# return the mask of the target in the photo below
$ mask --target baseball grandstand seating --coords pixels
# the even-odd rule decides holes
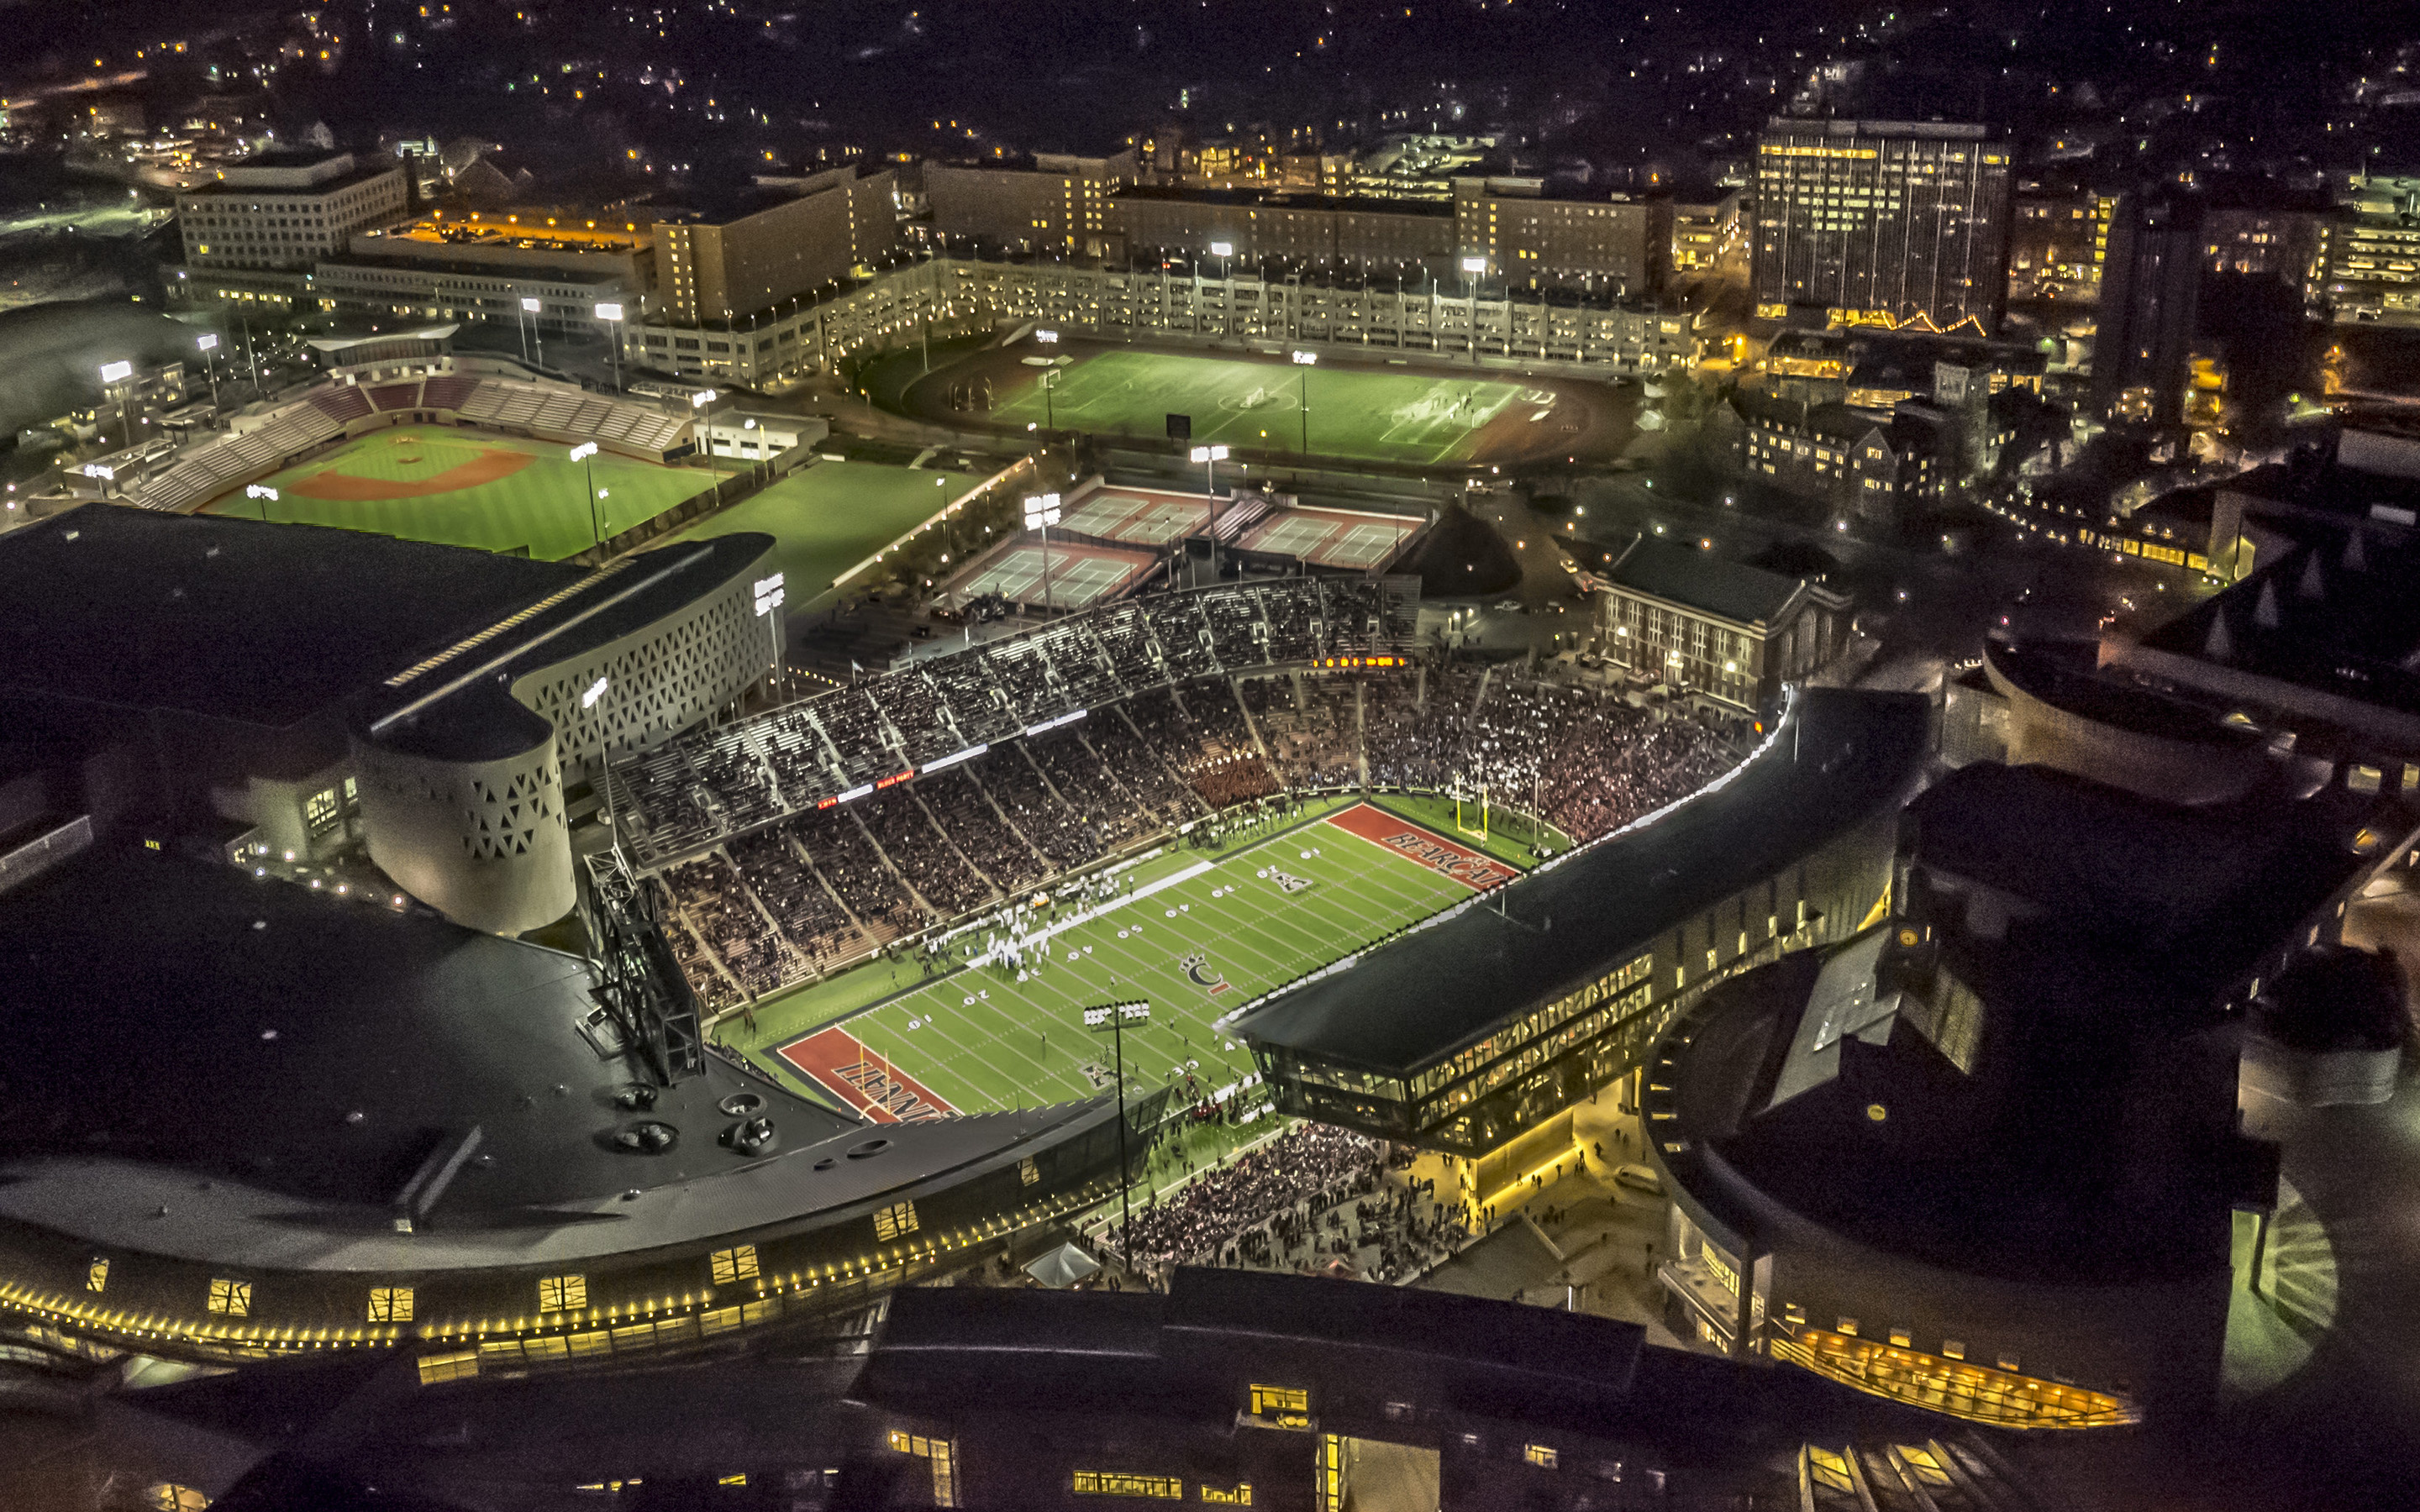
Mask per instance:
[[[222,432],[201,439],[168,458],[162,469],[122,486],[124,502],[174,514],[197,509],[221,495],[282,470],[313,451],[346,436],[349,427],[380,415],[425,414],[573,444],[592,440],[620,449],[659,456],[678,444],[690,420],[642,403],[556,386],[453,374],[370,386],[327,383],[267,415],[240,433]]]

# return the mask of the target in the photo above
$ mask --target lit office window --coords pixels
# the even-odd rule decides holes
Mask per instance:
[[[86,1287],[88,1290],[98,1293],[105,1290],[109,1273],[110,1262],[106,1257],[94,1259],[88,1268]]]
[[[1077,1494],[1181,1501],[1184,1495],[1183,1483],[1180,1478],[1114,1472],[1075,1471],[1072,1477],[1072,1490]]]
[[[920,1227],[913,1201],[904,1201],[876,1211],[875,1222],[877,1240],[884,1241],[895,1240],[917,1230]]]
[[[542,1278],[538,1281],[539,1307],[542,1312],[566,1311],[583,1307],[588,1304],[584,1274],[566,1274]]]
[[[742,1246],[713,1252],[710,1257],[713,1280],[716,1285],[730,1284],[739,1280],[755,1278],[760,1274],[753,1244]]]
[[[396,1288],[374,1288],[370,1289],[367,1309],[367,1319],[372,1322],[388,1323],[411,1321],[414,1315],[414,1291],[411,1287]]]
[[[212,1279],[209,1283],[206,1307],[210,1313],[240,1317],[248,1315],[251,1288],[250,1282]]]

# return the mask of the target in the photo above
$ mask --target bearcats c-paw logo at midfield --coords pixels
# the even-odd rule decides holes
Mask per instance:
[[[1231,985],[1223,980],[1223,972],[1207,962],[1206,952],[1196,950],[1183,957],[1178,964],[1178,967],[1187,980],[1215,996],[1229,990]]]

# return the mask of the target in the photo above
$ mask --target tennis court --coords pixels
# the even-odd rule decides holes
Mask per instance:
[[[274,501],[233,492],[204,507],[207,513],[353,529],[411,540],[560,560],[661,514],[730,475],[724,471],[653,464],[601,452],[590,463],[570,462],[565,446],[450,426],[407,426],[372,432],[323,455],[260,481],[279,495]]]
[[[1130,1091],[1171,1085],[1185,1098],[1221,1097],[1254,1070],[1248,1051],[1215,1023],[1254,997],[1512,873],[1466,841],[1431,831],[1377,806],[1348,800],[1311,810],[1308,820],[1213,851],[1180,850],[1136,865],[1106,903],[1036,913],[1017,964],[962,964],[943,976],[916,980],[868,1006],[848,974],[758,1007],[768,1048],[755,1052],[764,1063],[881,1122],[1090,1098],[1112,1085],[1111,1045],[1080,1026],[1080,1007],[1122,998],[1149,1000],[1153,1020],[1124,1037]],[[980,931],[964,940],[961,955],[985,948]]]
[[[1417,518],[1320,509],[1285,509],[1246,532],[1238,543],[1240,548],[1292,556],[1321,566],[1368,571],[1387,561],[1423,523]]]
[[[1097,537],[1156,548],[1200,532],[1211,517],[1211,501],[1203,497],[1123,491],[1101,491],[1089,495],[1061,522],[1068,530]]]
[[[1181,354],[1109,350],[1080,357],[1056,371],[1047,403],[1033,370],[1019,366],[1001,377],[1005,396],[991,412],[998,420],[1122,435],[1163,437],[1168,413],[1190,415],[1194,443],[1303,452],[1307,422],[1311,453],[1427,464],[1469,458],[1474,433],[1531,393],[1552,406],[1555,395],[1513,382],[1338,367],[1310,367]]]
[[[1146,550],[1125,550],[1052,541],[1048,548],[1047,594],[1045,591],[1044,550],[1038,542],[1017,542],[977,563],[945,585],[939,595],[944,603],[954,606],[996,592],[1013,603],[1047,604],[1057,609],[1080,609],[1118,594],[1156,564],[1159,554]]]

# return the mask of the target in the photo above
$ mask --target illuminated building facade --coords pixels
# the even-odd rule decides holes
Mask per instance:
[[[1797,120],[1776,117],[1759,139],[1752,285],[1759,318],[1784,319],[1795,307],[1820,309],[1834,322],[1991,334],[1998,325],[2005,292],[2012,152],[1978,126],[1851,120]]]
[[[933,229],[945,247],[981,245],[1012,253],[1031,253],[1076,257],[1099,257],[1109,254],[1114,226],[1113,195],[1138,178],[1136,150],[1130,146],[1107,154],[1038,154],[1028,160],[954,163],[933,161],[924,164],[924,192],[933,215]]]
[[[2172,426],[2181,423],[2203,266],[2203,204],[2191,194],[2156,193],[2123,197],[2109,239],[2092,361],[2092,398],[2102,416]]]
[[[1548,864],[1495,893],[1244,1007],[1226,1022],[1251,1051],[1281,1110],[1476,1159],[1550,1120],[1642,1063],[1651,1039],[1714,983],[1792,952],[1844,938],[1879,907],[1887,888],[1896,809],[1925,760],[1928,717],[1914,697],[1806,690],[1759,750],[1714,787],[1666,812]]]
[[[264,154],[218,170],[218,181],[178,193],[178,215],[186,263],[194,270],[297,270],[346,250],[354,233],[403,215],[408,193],[401,167],[358,166],[352,155],[295,151]]]
[[[1582,376],[1665,371],[1691,361],[1699,346],[1695,317],[1679,304],[1570,290],[1515,291],[1495,282],[1366,275],[1280,262],[1264,267],[1234,258],[1232,269],[1197,255],[1190,263],[1105,265],[1056,260],[949,256],[904,263],[731,321],[690,327],[651,319],[628,328],[631,347],[651,367],[678,377],[760,386],[795,382],[856,357],[939,337],[1028,322],[1109,339],[1180,343],[1287,342],[1354,355],[1414,355],[1481,359]]]
[[[2389,795],[2334,787],[2305,797],[2284,762],[2243,801],[2188,810],[2039,766],[1974,762],[1933,786],[1907,810],[1887,918],[1837,949],[1797,954],[1716,988],[1668,1027],[1651,1053],[1642,1104],[1653,1160],[1674,1199],[1662,1281],[1674,1326],[1733,1356],[1760,1354],[1882,1396],[2000,1427],[2082,1428],[2192,1416],[2214,1399],[2226,1325],[2238,1214],[2274,1207],[2277,1151],[2238,1134],[2239,1019],[2313,944],[2332,940],[2346,903],[2412,840],[2413,815]]]
[[[1613,664],[1740,715],[1777,707],[1785,686],[1797,683],[1831,662],[1847,642],[1847,597],[1811,582],[1767,571],[1641,533],[1602,575],[1603,642]]]
[[[1492,277],[1531,287],[1602,284],[1617,292],[1651,293],[1662,286],[1670,269],[1675,210],[1668,193],[1593,195],[1551,192],[1544,179],[1457,177],[1453,181],[1455,252],[1487,257]]]
[[[758,188],[725,204],[664,216],[653,223],[655,305],[659,319],[677,326],[720,321],[770,306],[847,275],[854,267],[887,262],[898,245],[893,178],[889,169],[863,171],[852,165]]]

